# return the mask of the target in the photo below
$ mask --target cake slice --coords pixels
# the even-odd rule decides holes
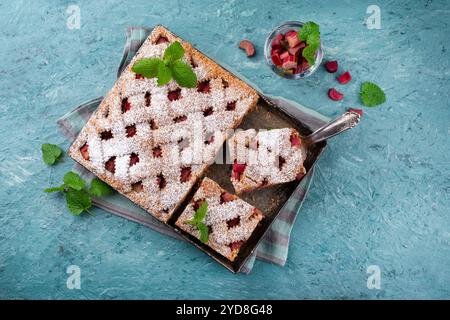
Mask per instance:
[[[256,105],[258,98],[257,92],[242,81],[238,79],[184,41],[163,27],[157,26],[153,30],[133,59],[88,121],[70,148],[68,153],[71,157],[122,194],[162,221],[167,221],[197,180],[214,160],[226,137],[226,132],[237,127],[248,112]],[[158,86],[156,78],[145,78],[131,70],[135,62],[143,58],[162,58],[166,48],[175,41],[180,42],[185,52],[183,61],[191,65],[198,81],[197,88],[182,88],[173,80],[162,86]]]
[[[235,259],[238,254],[241,247],[249,238],[258,224],[263,218],[261,211],[244,201],[222,189],[217,183],[206,177],[193,197],[192,201],[187,206],[176,222],[178,227],[195,237],[201,240],[201,233],[198,227],[191,223],[197,211],[206,203],[207,208],[205,217],[202,222],[208,229],[208,238],[207,245],[231,261]]]
[[[244,131],[239,131],[228,141],[230,157],[233,162],[231,176],[231,181],[237,193],[247,192],[259,188],[301,179],[306,172],[303,163],[306,157],[306,152],[302,145],[301,139],[299,134],[294,128],[285,128],[281,129],[263,130],[258,131],[251,129]]]

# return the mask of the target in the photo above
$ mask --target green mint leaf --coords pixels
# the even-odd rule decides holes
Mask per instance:
[[[202,204],[199,208],[195,213],[194,218],[193,220],[198,223],[201,223],[204,219],[206,216],[208,207],[208,203],[205,201],[204,200]]]
[[[42,144],[41,148],[43,161],[48,165],[52,165],[60,158],[62,154],[62,149],[58,146],[53,144],[45,143],[46,144]]]
[[[204,242],[202,243],[207,243],[209,239],[209,232],[208,228],[205,224],[200,222],[200,223],[197,224],[197,227],[200,232],[200,241]]]
[[[68,208],[71,213],[77,216],[79,216],[83,211],[90,212],[87,210],[91,207],[92,203],[92,202],[91,198],[87,192],[83,190],[77,190],[69,188],[69,189],[66,195],[66,203]]]
[[[386,98],[385,94],[381,88],[377,85],[373,83],[369,82],[364,82],[361,86],[360,95],[363,105],[371,107],[379,105],[385,102]]]
[[[184,56],[185,51],[181,44],[178,41],[173,43],[167,47],[164,53],[164,61],[167,62],[173,62],[180,59]]]
[[[105,183],[101,180],[97,178],[96,178],[92,180],[89,191],[91,195],[98,197],[100,197],[108,195],[112,193],[112,190],[110,186]]]
[[[188,224],[192,226],[196,226],[197,224],[197,223],[193,218],[192,220],[188,220],[183,223]]]
[[[133,64],[132,71],[139,74],[147,78],[153,78],[157,76],[159,66],[162,61],[158,58],[146,58],[138,60],[134,65]]]
[[[64,191],[64,187],[66,186],[62,185],[61,186],[48,188],[44,189],[45,194],[46,193],[49,193],[61,191]]]
[[[167,67],[165,63],[161,62],[158,67],[158,75],[157,73],[158,80],[157,82],[158,86],[162,86],[168,83],[169,83],[172,78],[172,73],[169,67]]]
[[[180,86],[190,88],[195,88],[197,85],[197,78],[191,67],[187,64],[181,61],[175,61],[171,66],[172,74],[175,80]]]
[[[75,173],[70,171],[71,172],[66,173],[63,179],[65,185],[71,188],[76,190],[80,190],[84,188],[85,184],[85,183],[78,174]]]
[[[297,37],[302,41],[307,41],[308,43],[308,38],[319,38],[320,36],[320,29],[319,25],[311,21],[305,23],[302,27],[297,33]]]
[[[307,61],[310,66],[311,66],[314,64],[315,60],[315,54],[317,50],[317,48],[315,48],[312,46],[308,46],[303,50],[302,55]]]
[[[316,52],[320,47],[320,29],[319,25],[311,21],[305,23],[301,29],[297,32],[297,36],[301,41],[305,41],[307,45],[303,51],[302,56],[308,61],[309,65],[313,65],[315,62],[315,56]]]

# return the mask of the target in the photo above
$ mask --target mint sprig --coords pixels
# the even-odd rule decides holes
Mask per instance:
[[[43,161],[48,165],[52,165],[60,159],[62,155],[62,151],[60,147],[54,144],[44,143],[46,144],[42,144],[41,148]]]
[[[360,96],[361,100],[364,105],[370,107],[376,106],[381,104],[385,102],[386,98],[385,94],[381,88],[377,85],[371,82],[365,82],[361,85]]]
[[[79,175],[71,171],[67,173],[66,173],[63,179],[64,183],[64,186],[71,188],[78,191],[83,189],[85,185],[85,183]]]
[[[71,213],[77,216],[81,215],[81,213],[85,211],[90,214],[89,208],[92,206],[92,200],[88,193],[86,191],[82,190],[77,190],[69,188],[69,189],[66,194],[66,203],[68,208]]]
[[[147,78],[157,78],[157,85],[162,86],[168,83],[173,79],[182,87],[193,88],[197,86],[197,78],[191,66],[182,61],[185,53],[184,49],[180,43],[177,41],[167,47],[163,55],[163,59],[157,58],[146,58],[138,60],[131,68],[132,71]]]
[[[208,207],[208,204],[205,200],[197,210],[194,215],[193,219],[185,221],[185,223],[191,225],[195,227],[199,230],[200,234],[200,239],[203,243],[207,243],[209,239],[209,230],[206,224],[203,223],[203,221],[206,216]]]
[[[90,187],[89,192],[92,196],[99,197],[110,195],[113,191],[110,186],[105,183],[101,180],[97,178],[96,178],[92,180]]]
[[[302,55],[307,61],[310,66],[315,63],[315,55],[317,51],[320,47],[320,29],[319,25],[311,21],[304,24],[297,32],[297,36],[299,40],[306,42],[306,46],[302,52]]]
[[[89,210],[92,205],[92,196],[98,197],[107,195],[112,193],[112,189],[98,178],[92,180],[89,190],[85,188],[86,184],[84,180],[77,174],[73,172],[67,172],[64,177],[62,185],[45,189],[44,192],[48,193],[57,192],[62,192],[66,197],[66,201],[67,207],[71,213],[77,216],[81,215],[84,212],[91,214]]]

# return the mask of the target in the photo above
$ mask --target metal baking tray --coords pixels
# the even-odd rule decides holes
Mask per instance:
[[[236,259],[232,262],[191,235],[175,226],[175,222],[192,199],[192,195],[198,190],[202,177],[195,185],[185,200],[173,214],[167,223],[171,227],[181,236],[211,257],[229,270],[235,273],[239,272],[258,245],[279,213],[284,207],[298,186],[301,181],[294,181],[289,183],[281,184],[245,193],[240,194],[239,197],[261,210],[265,217],[258,225],[248,240],[241,248]],[[253,111],[246,116],[238,128],[244,129],[273,129],[291,127],[297,129],[302,136],[310,134],[312,130],[281,107],[272,103],[261,94],[257,106]],[[226,164],[226,155],[223,151],[224,164],[214,164],[210,166],[204,175],[215,181],[223,188],[233,194],[235,193],[230,180],[231,170],[232,164]],[[326,141],[308,147],[306,151],[307,155],[304,165],[307,173],[311,170],[326,147]],[[226,141],[222,150],[225,148]]]
[[[226,164],[225,152],[223,152],[224,159],[223,164],[213,164],[196,183],[180,205],[165,224],[182,237],[225,267],[233,273],[238,273],[255,250],[275,219],[291,197],[301,181],[295,181],[240,194],[239,197],[261,210],[265,217],[258,225],[248,240],[242,245],[236,259],[232,262],[194,237],[177,227],[175,223],[197,190],[204,176],[211,178],[230,193],[235,194],[230,180],[231,170],[231,164]],[[281,106],[274,104],[259,92],[259,99],[256,108],[245,117],[238,128],[244,129],[273,129],[291,127],[296,129],[304,137],[313,131],[287,110]],[[326,147],[326,142],[324,141],[308,147],[306,151],[307,155],[304,165],[307,174],[313,167]],[[196,48],[196,49],[236,77],[247,83],[251,88],[253,86],[213,59]],[[225,150],[226,140],[221,151]]]

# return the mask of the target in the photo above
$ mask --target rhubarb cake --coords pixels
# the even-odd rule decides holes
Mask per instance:
[[[285,128],[281,129],[263,130],[258,131],[251,129],[244,131],[239,131],[228,141],[230,157],[233,162],[231,176],[231,181],[237,193],[246,192],[259,188],[292,181],[301,178],[306,172],[303,163],[306,157],[306,153],[303,147],[299,133],[294,128]]]
[[[227,131],[238,126],[245,115],[256,105],[258,97],[256,91],[211,60],[190,45],[161,26],[156,26],[128,66],[105,97],[70,148],[68,153],[71,157],[118,191],[162,221],[167,221],[194,184],[213,160],[225,140]],[[135,62],[143,58],[162,58],[166,48],[175,41],[180,42],[185,52],[183,61],[191,65],[198,81],[197,88],[180,87],[174,80],[163,86],[157,86],[157,78],[145,78],[131,70]]]
[[[258,209],[221,188],[217,183],[206,177],[193,197],[192,201],[187,206],[176,222],[176,225],[196,238],[200,239],[200,232],[198,228],[189,223],[193,219],[196,212],[202,205],[205,201],[207,204],[207,210],[204,219],[204,223],[208,229],[208,238],[207,245],[231,261],[235,259],[238,254],[241,247],[249,238],[258,224],[263,218],[262,212]]]

